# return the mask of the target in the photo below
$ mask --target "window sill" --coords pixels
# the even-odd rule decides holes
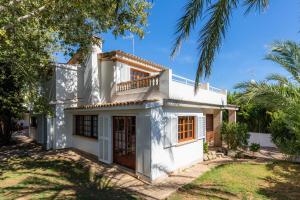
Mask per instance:
[[[180,142],[175,145],[175,147],[182,146],[188,144],[193,143],[199,140],[200,139],[191,139],[193,140],[183,141],[185,142]]]
[[[94,140],[95,141],[96,140],[97,142],[98,138],[85,136],[81,135],[77,135],[73,134],[73,136],[86,139]]]

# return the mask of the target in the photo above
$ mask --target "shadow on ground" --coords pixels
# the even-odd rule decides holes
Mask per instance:
[[[135,195],[115,186],[111,182],[112,178],[102,177],[106,170],[104,167],[103,171],[93,173],[93,171],[90,166],[84,165],[84,161],[80,159],[75,161],[62,156],[56,156],[58,151],[43,151],[40,146],[31,143],[26,145],[17,145],[10,147],[0,149],[0,199],[15,199],[19,198],[30,199],[137,199]]]
[[[247,161],[245,160],[241,162],[233,162],[220,165],[216,167],[191,183],[180,188],[179,191],[171,196],[170,200],[185,199],[226,199],[230,200],[239,199],[269,199],[280,200],[284,199],[295,200],[300,200],[300,164],[288,162],[289,161],[281,161],[257,162],[253,160]]]
[[[277,200],[286,199],[292,199],[299,200],[300,198],[300,164],[293,163],[286,161],[274,161],[276,162],[267,164],[267,168],[273,172],[273,176],[269,176],[263,179],[268,183],[268,187],[262,188],[260,189],[259,193],[269,197],[271,199]]]

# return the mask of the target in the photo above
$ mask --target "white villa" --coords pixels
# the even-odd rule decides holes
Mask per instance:
[[[102,44],[92,46],[90,53],[83,63],[79,63],[76,55],[66,64],[57,64],[54,75],[47,85],[46,92],[49,96],[54,116],[44,116],[38,119],[38,128],[37,141],[44,144],[49,149],[74,148],[96,156],[102,162],[121,166],[135,174],[139,177],[149,181],[153,181],[166,176],[170,173],[190,166],[195,163],[203,161],[203,145],[206,140],[211,146],[221,146],[220,127],[222,120],[222,110],[229,110],[229,121],[235,121],[237,106],[227,105],[227,91],[213,87],[206,83],[201,84],[197,93],[194,93],[194,81],[173,74],[172,70],[160,65],[121,51],[102,52]]]

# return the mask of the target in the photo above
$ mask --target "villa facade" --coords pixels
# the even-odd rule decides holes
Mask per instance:
[[[185,168],[195,163],[203,161],[203,145],[206,140],[211,146],[221,146],[220,128],[222,121],[222,110],[229,109],[229,121],[235,121],[237,107],[227,104],[227,91],[213,87],[206,83],[200,84],[198,91],[194,93],[194,81],[172,74],[172,70],[160,65],[121,51],[114,51],[102,53],[102,45],[92,45],[89,56],[81,64],[77,59],[76,55],[66,64],[57,64],[54,75],[44,88],[55,116],[44,116],[38,120],[38,139],[49,149],[74,148],[95,155],[101,162],[120,165],[133,172],[138,176],[150,181],[165,177],[170,173],[179,169]]]

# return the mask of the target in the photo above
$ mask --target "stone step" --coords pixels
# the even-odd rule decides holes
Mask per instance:
[[[215,154],[217,155],[215,156],[220,157],[225,157],[224,153],[219,152]]]
[[[213,160],[219,158],[225,158],[226,156],[225,157],[224,153],[212,151],[211,151],[207,153],[204,153],[204,157],[203,158],[204,161]]]

